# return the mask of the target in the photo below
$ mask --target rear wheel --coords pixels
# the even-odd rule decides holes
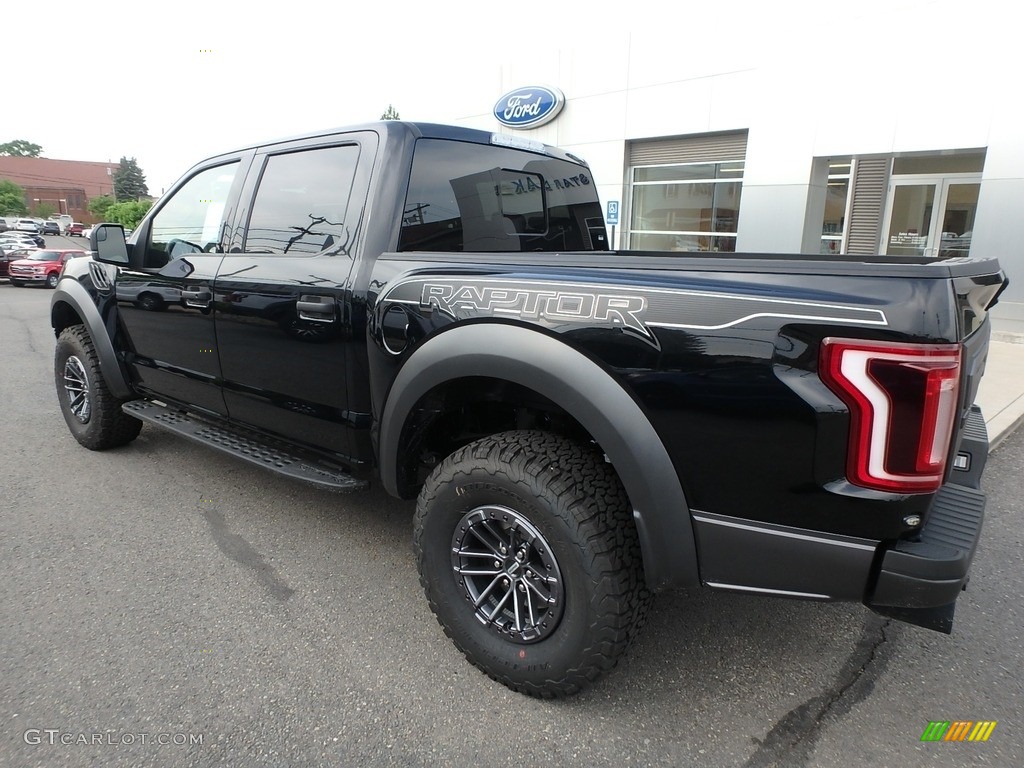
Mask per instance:
[[[599,451],[547,433],[516,431],[480,440],[457,451],[434,470],[420,494],[415,521],[415,542],[421,581],[437,620],[467,658],[494,679],[519,692],[541,697],[563,696],[577,692],[618,662],[641,625],[651,598],[644,582],[637,535],[627,498],[618,479]]]
[[[144,293],[139,295],[138,300],[137,299],[139,307],[148,311],[157,311],[163,308],[163,301],[160,296],[150,293]]]
[[[84,326],[76,325],[64,329],[58,338],[55,354],[55,382],[61,410],[69,429],[80,444],[93,450],[102,450],[127,444],[138,436],[143,423],[121,411],[122,401],[112,396],[102,375],[98,358],[92,340]]]

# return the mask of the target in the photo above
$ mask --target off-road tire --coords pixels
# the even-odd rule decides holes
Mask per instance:
[[[545,432],[513,431],[478,440],[458,450],[434,469],[419,495],[414,527],[414,544],[421,581],[430,606],[446,634],[475,666],[511,689],[534,697],[551,698],[575,694],[618,663],[644,622],[652,598],[645,584],[639,542],[628,499],[618,478],[599,450]],[[523,610],[496,621],[486,619],[495,602],[477,607],[493,570],[501,581],[487,598],[496,601],[502,592],[524,584],[523,569],[499,553],[491,531],[507,536],[511,551],[523,541],[524,565],[559,577],[544,604],[536,590],[521,589],[539,602],[540,620],[523,622],[524,631],[517,624],[527,613],[522,598]],[[473,551],[471,559],[459,558],[473,546],[495,553],[493,557]],[[468,569],[479,562],[486,576]],[[507,566],[513,587],[505,588]],[[483,532],[483,538],[474,538],[470,531]]]
[[[103,450],[124,445],[137,438],[142,426],[141,421],[124,413],[121,409],[122,401],[111,394],[103,377],[92,340],[84,326],[75,325],[64,329],[59,336],[56,344],[54,372],[58,399],[63,416],[72,434],[81,445],[92,450]]]

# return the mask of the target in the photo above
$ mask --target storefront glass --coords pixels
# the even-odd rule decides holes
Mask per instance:
[[[837,255],[843,252],[843,248],[852,162],[850,158],[830,161],[823,220],[820,253],[824,255]]]
[[[735,251],[737,225],[742,185],[743,162],[695,163],[659,166],[637,167],[633,169],[630,226],[630,248],[642,250],[681,251]]]
[[[930,258],[941,257],[969,256],[985,156],[983,151],[969,150],[950,154],[898,157],[893,160],[883,244],[885,254]]]

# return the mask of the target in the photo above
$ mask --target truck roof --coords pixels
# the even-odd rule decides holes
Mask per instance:
[[[265,148],[298,140],[325,137],[357,131],[371,131],[396,139],[434,138],[483,144],[491,144],[540,153],[586,166],[584,160],[556,147],[533,140],[523,138],[517,135],[435,123],[386,120],[316,130],[257,143],[219,154],[215,157],[231,155],[249,150]]]

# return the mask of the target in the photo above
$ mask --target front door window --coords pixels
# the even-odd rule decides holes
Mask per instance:
[[[158,268],[186,254],[219,252],[225,206],[231,188],[235,180],[239,165],[238,161],[202,171],[190,179],[167,200],[153,218],[146,250],[146,266]]]

